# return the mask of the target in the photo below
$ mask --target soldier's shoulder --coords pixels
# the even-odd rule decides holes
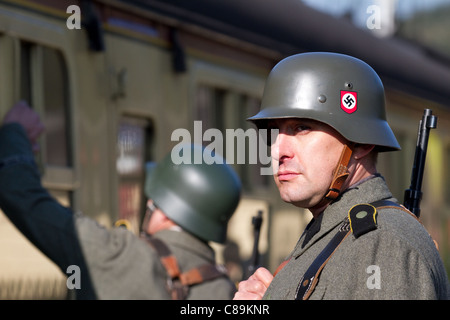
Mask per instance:
[[[428,238],[429,234],[422,223],[411,213],[407,211],[407,209],[399,207],[388,206],[386,207],[381,207],[377,208],[378,215],[377,226],[379,230],[401,237],[405,237],[409,239],[417,237],[418,238],[424,237]]]
[[[421,222],[411,213],[406,210],[405,208],[398,205],[383,205],[374,207],[375,212],[371,221],[373,227],[363,233],[369,235],[366,239],[370,241],[382,242],[400,243],[406,248],[424,253],[432,249],[437,252],[433,240],[428,232]],[[355,228],[358,234],[358,219],[353,219],[352,231],[353,231],[355,237]],[[358,205],[354,207],[359,207],[362,205]]]

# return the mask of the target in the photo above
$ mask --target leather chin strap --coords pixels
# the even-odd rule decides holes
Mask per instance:
[[[341,189],[343,185],[349,174],[348,169],[348,164],[351,158],[353,144],[345,144],[340,158],[333,177],[332,182],[329,189],[322,200],[315,206],[320,207],[336,199],[340,194],[342,190]]]

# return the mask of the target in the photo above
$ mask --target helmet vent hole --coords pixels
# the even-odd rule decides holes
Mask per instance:
[[[351,82],[347,82],[346,81],[345,86],[347,89],[352,89],[353,88],[353,84]]]

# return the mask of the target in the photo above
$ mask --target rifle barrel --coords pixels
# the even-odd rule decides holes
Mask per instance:
[[[420,217],[420,203],[422,195],[421,189],[425,164],[428,142],[430,128],[431,129],[437,128],[437,117],[433,115],[431,109],[425,109],[424,114],[419,123],[418,135],[412,171],[410,187],[405,192],[404,204],[406,208],[416,215],[418,217]]]

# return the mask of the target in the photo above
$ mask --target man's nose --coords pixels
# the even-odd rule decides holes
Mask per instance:
[[[289,135],[282,132],[278,133],[271,146],[271,155],[273,159],[277,161],[281,161],[286,158],[292,158],[293,154],[293,142],[294,144],[293,138],[295,138],[291,135]]]

